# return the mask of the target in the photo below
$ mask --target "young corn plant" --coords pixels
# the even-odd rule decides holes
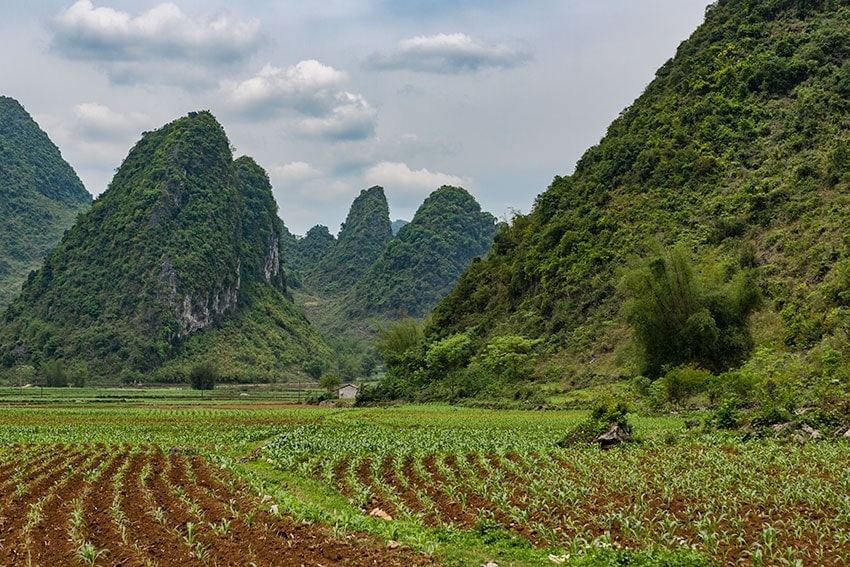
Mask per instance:
[[[95,567],[98,559],[102,556],[107,554],[110,552],[108,548],[98,548],[90,542],[84,542],[77,547],[76,552],[77,558],[85,565],[91,567]]]

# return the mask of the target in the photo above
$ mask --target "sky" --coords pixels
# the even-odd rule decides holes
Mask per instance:
[[[17,99],[55,142],[93,196],[101,194],[139,136],[195,110],[210,110],[224,127],[236,155],[251,155],[268,172],[281,217],[291,232],[301,235],[318,223],[337,233],[359,191],[377,184],[385,188],[392,219],[410,220],[424,199],[443,184],[462,186],[499,219],[509,220],[515,212],[526,213],[556,175],[569,175],[585,150],[599,142],[612,120],[638,97],[660,67],[702,22],[709,0],[255,0],[39,0],[35,2],[0,0],[0,94]]]

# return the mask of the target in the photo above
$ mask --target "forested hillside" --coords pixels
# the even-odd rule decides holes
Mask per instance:
[[[327,357],[329,351],[304,319],[284,296],[285,284],[280,255],[280,226],[267,175],[250,157],[233,160],[225,132],[209,112],[196,112],[142,136],[118,170],[110,186],[66,234],[61,243],[24,285],[22,295],[8,307],[0,333],[0,359],[5,366],[59,364],[83,374],[130,380],[145,372],[160,380],[185,380],[192,363],[210,363],[230,379],[268,379],[299,370],[306,359]]]
[[[303,242],[302,267],[305,273],[305,283],[312,289],[325,294],[335,295],[342,294],[352,287],[377,259],[391,239],[392,235],[388,204],[382,187],[374,186],[361,192],[353,202],[345,222],[342,226],[337,239],[328,247],[327,230],[321,231],[322,227],[315,227]]]
[[[518,215],[497,237],[489,255],[466,270],[452,293],[436,307],[423,345],[415,341],[395,367],[396,379],[416,389],[431,381],[477,381],[474,371],[498,353],[519,357],[523,368],[536,359],[531,376],[589,384],[645,372],[651,379],[683,364],[719,373],[740,368],[740,375],[776,380],[808,395],[844,395],[850,366],[850,153],[850,8],[847,1],[721,0],[707,9],[705,22],[660,69],[640,97],[611,124],[604,138],[581,157],[572,174],[560,176],[538,197],[530,215]],[[453,353],[448,371],[440,354]],[[511,340],[523,348],[505,347]]]
[[[474,258],[485,256],[492,243],[496,228],[494,216],[482,211],[477,201],[463,188],[444,186],[429,195],[417,211],[412,221],[402,227],[377,260],[357,283],[342,303],[347,318],[376,318],[382,320],[399,318],[399,314],[421,318],[452,289],[461,273],[466,269]]]
[[[4,307],[19,293],[21,285],[30,271],[38,267],[46,254],[59,243],[63,232],[72,225],[77,215],[91,206],[91,197],[69,164],[63,159],[59,150],[20,104],[12,98],[0,96],[0,218],[4,219],[0,225],[0,307]]]
[[[482,211],[477,201],[463,188],[444,186],[432,192],[419,208],[411,222],[401,224],[397,234],[392,235],[387,202],[382,186],[362,191],[354,201],[338,238],[333,238],[326,226],[314,226],[301,239],[284,231],[281,246],[296,302],[334,347],[336,370],[344,380],[355,380],[369,375],[379,363],[373,344],[378,327],[407,316],[423,318],[437,302],[451,290],[458,277],[474,258],[487,255],[496,229],[494,216]]]

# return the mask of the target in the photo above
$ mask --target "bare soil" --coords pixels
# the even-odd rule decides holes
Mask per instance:
[[[0,565],[30,564],[47,566],[83,564],[82,549],[86,543],[98,554],[96,565],[144,566],[243,565],[377,565],[400,566],[433,564],[433,560],[403,547],[392,549],[361,533],[336,538],[325,526],[302,524],[270,512],[271,504],[253,493],[237,479],[211,466],[201,456],[171,455],[154,446],[132,447],[126,446],[82,445],[56,447],[56,451],[36,452],[36,458],[25,457],[34,451],[23,446],[9,448],[0,472]],[[27,469],[19,481],[13,481],[17,466],[8,466],[18,452],[22,457],[18,465]],[[83,522],[74,521],[74,510],[82,508]],[[32,512],[40,505],[41,514]]]

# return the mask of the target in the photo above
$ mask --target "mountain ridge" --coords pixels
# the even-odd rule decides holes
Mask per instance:
[[[18,293],[28,274],[39,265],[47,253],[59,243],[63,232],[73,224],[76,216],[91,205],[92,199],[73,169],[62,157],[61,152],[18,101],[9,97],[0,96],[0,215],[5,220],[0,228],[0,309],[8,304]]]
[[[189,369],[176,363],[187,340],[209,329],[205,336],[254,304],[264,309],[258,286],[282,302],[287,301],[280,259],[280,225],[267,174],[249,157],[233,160],[225,130],[208,111],[190,113],[152,132],[145,132],[118,169],[108,188],[66,234],[59,246],[25,284],[21,295],[6,310],[0,338],[3,365],[40,364],[52,360],[86,364],[93,375],[102,377],[147,373],[167,381],[183,381]],[[289,313],[290,335],[313,345],[319,354],[327,351],[302,317]],[[281,364],[265,364],[265,372],[301,369],[294,359]],[[224,369],[237,368],[230,361],[218,359],[217,364]],[[292,358],[290,349],[283,349],[277,360]],[[161,374],[166,361],[173,376]],[[217,357],[207,349],[201,348],[211,360]],[[262,342],[262,334],[252,337]]]

